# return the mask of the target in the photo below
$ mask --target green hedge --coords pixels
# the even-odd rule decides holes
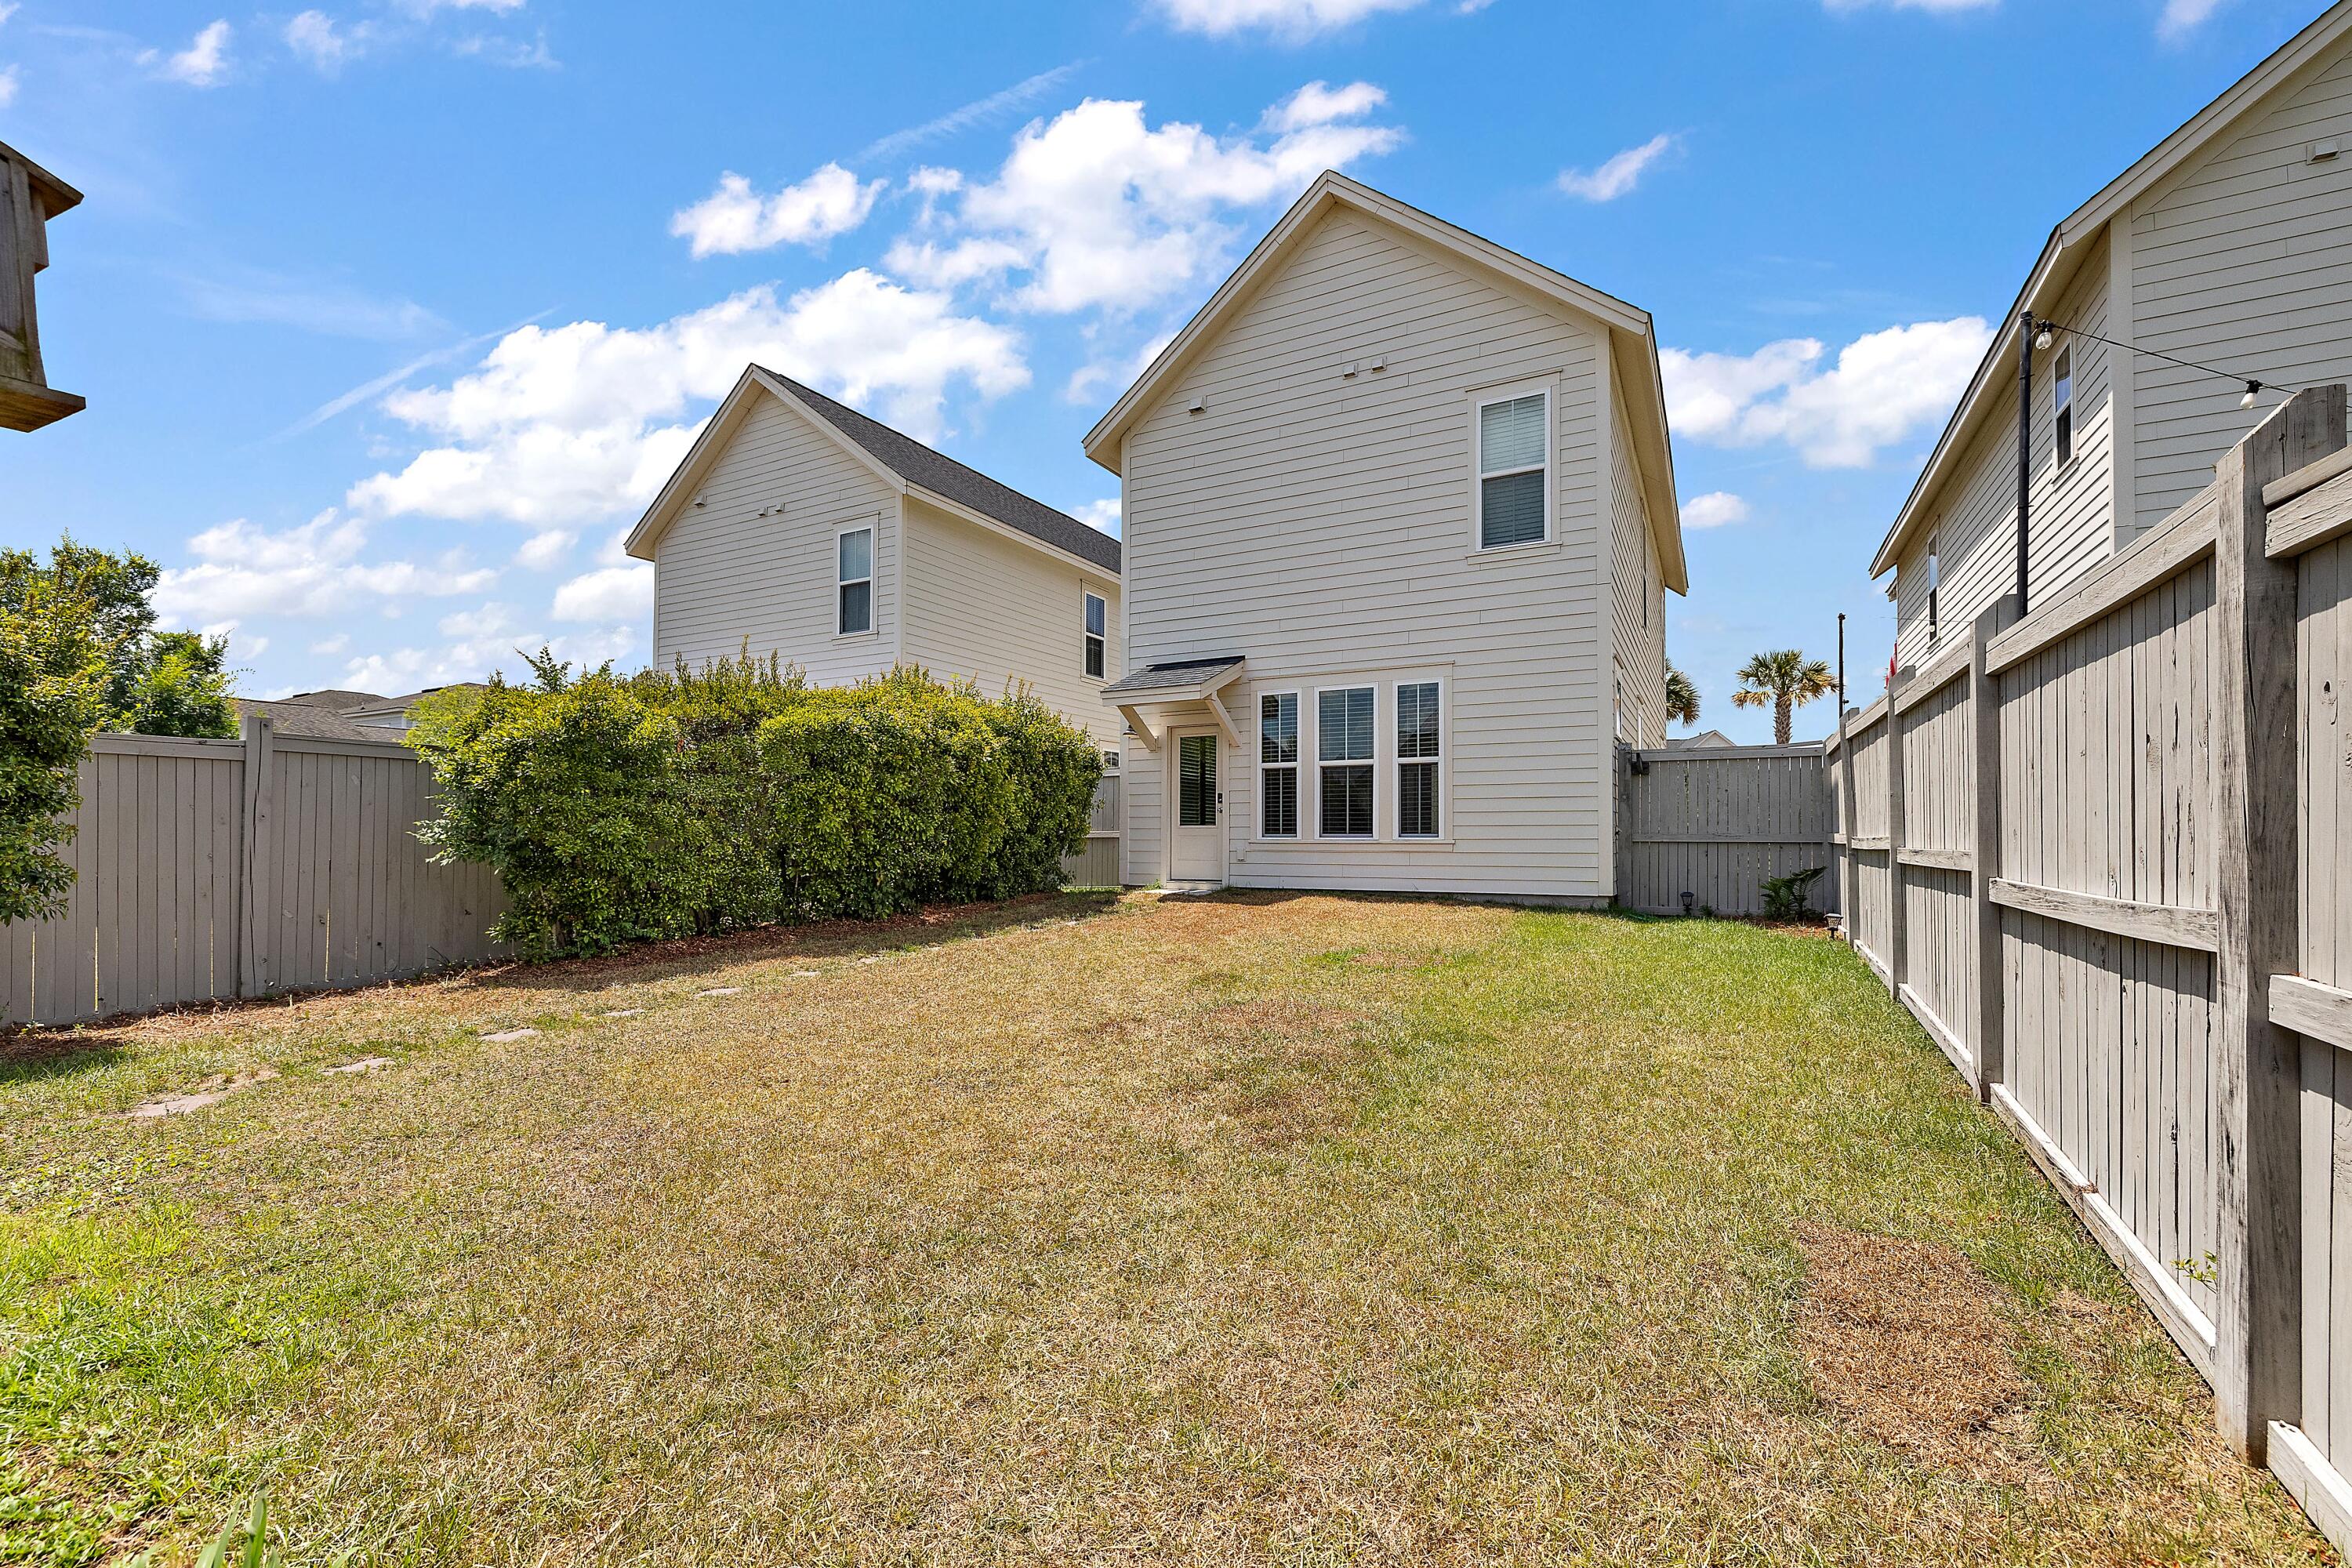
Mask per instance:
[[[618,943],[799,920],[885,917],[925,902],[1012,897],[1058,886],[1063,857],[1083,847],[1101,759],[1090,739],[1025,693],[993,700],[911,668],[841,690],[811,689],[795,670],[747,658],[620,678],[604,667],[577,678],[541,654],[536,687],[490,686],[427,700],[408,737],[438,778],[442,815],[421,832],[441,859],[485,862],[499,873],[510,901],[494,933],[536,954],[605,950]]]

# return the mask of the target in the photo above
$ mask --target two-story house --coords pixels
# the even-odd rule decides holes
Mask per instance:
[[[792,379],[756,365],[746,370],[625,542],[627,552],[656,565],[653,657],[657,668],[751,653],[780,656],[822,685],[842,685],[916,664],[942,678],[969,678],[989,695],[1020,684],[1107,743],[1118,728],[1099,694],[1119,668],[1119,542]]]
[[[1129,883],[1413,890],[1600,905],[1613,894],[1614,748],[1664,742],[1664,591],[1687,591],[1664,396],[1651,320],[1643,311],[1336,174],[1324,174],[1086,437],[1086,453],[1123,481],[1125,670],[1105,696],[1126,717],[1124,879]]]
[[[1874,577],[1894,571],[1899,663],[1918,666],[2019,583],[2020,333],[2028,312],[2034,318],[2024,565],[2028,608],[2047,602],[2099,562],[2127,547],[2210,482],[2212,465],[2273,409],[2284,390],[2352,379],[2352,0],[2337,4],[2057,226],[1871,566]]]

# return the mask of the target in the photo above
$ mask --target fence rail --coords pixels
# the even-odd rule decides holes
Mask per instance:
[[[0,1022],[55,1024],[191,1003],[306,988],[357,986],[497,954],[484,931],[504,905],[495,875],[483,867],[433,865],[413,829],[433,812],[430,773],[404,744],[320,741],[277,736],[268,719],[252,718],[241,741],[208,741],[107,734],[95,737],[79,773],[81,805],[66,819],[77,831],[63,854],[77,874],[66,913],[51,921],[0,925]]]
[[[1685,895],[1696,907],[1734,917],[1763,912],[1762,881],[1811,869],[1829,870],[1832,799],[1825,780],[1823,747],[1818,744],[1625,752],[1619,771],[1618,903],[1648,913],[1681,913]],[[1826,876],[1814,881],[1808,901],[1825,913],[1835,910],[1834,882]]]
[[[1853,944],[2032,1154],[2210,1384],[2222,1433],[2245,1458],[2267,1461],[2340,1547],[2352,1542],[2352,765],[2338,707],[2352,664],[2352,454],[2342,386],[2299,393],[2218,465],[2213,483],[2137,543],[2022,619],[2007,602],[1841,727],[1829,750],[1838,805],[1837,867]]]

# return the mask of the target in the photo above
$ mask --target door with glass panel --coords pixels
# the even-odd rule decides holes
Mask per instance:
[[[1173,803],[1170,879],[1176,882],[1222,882],[1226,870],[1223,801],[1219,774],[1219,737],[1216,731],[1173,731],[1170,742],[1171,796]]]

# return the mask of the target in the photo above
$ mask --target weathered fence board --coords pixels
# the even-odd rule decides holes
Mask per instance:
[[[433,865],[413,829],[432,814],[430,773],[399,743],[330,742],[274,737],[265,721],[254,721],[244,741],[199,741],[110,734],[96,737],[79,772],[82,804],[68,819],[78,830],[64,856],[78,873],[66,912],[56,920],[0,926],[0,1022],[52,1024],[289,989],[360,985],[495,955],[485,931],[504,904],[495,875],[485,867]]]
[[[1832,804],[1821,746],[1630,751],[1621,771],[1618,903],[1648,913],[1681,913],[1686,893],[1696,907],[1730,917],[1762,913],[1763,881],[1817,868],[1828,871]],[[1835,909],[1835,883],[1825,875],[1808,889],[1811,907],[1825,911]]]
[[[1839,860],[1855,945],[2004,1120],[2210,1384],[2221,1432],[2242,1455],[2266,1460],[2340,1546],[2352,1542],[2352,739],[2342,720],[2343,682],[2352,678],[2352,468],[2342,386],[2299,393],[2218,465],[2214,483],[2134,545],[2021,620],[2006,604],[1970,629],[1969,640],[1841,725],[1828,761],[1841,793]]]

